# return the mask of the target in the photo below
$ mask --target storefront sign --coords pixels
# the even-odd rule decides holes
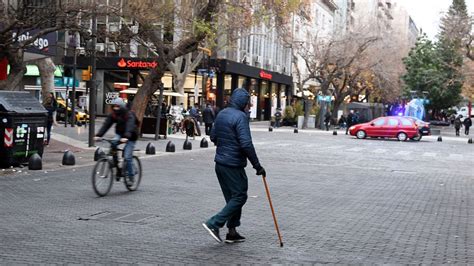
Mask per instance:
[[[126,60],[123,58],[122,58],[117,62],[117,66],[121,68],[156,68],[158,65],[159,64],[155,61],[147,62],[149,61],[135,60],[131,60],[133,59]]]
[[[106,98],[105,103],[109,105],[112,104],[112,101],[118,98],[119,98],[119,92],[107,92],[106,94]]]
[[[272,74],[266,72],[262,70],[260,72],[260,74],[259,74],[262,79],[268,79],[268,80],[272,79]]]
[[[52,32],[47,34],[46,34],[39,37],[32,43],[26,51],[28,52],[49,55],[56,55],[56,49],[50,49],[50,47],[55,47],[57,42],[57,32]],[[40,30],[30,30],[21,33],[20,35],[17,35],[17,31],[13,33],[13,38],[16,38],[18,42],[23,42],[33,38]]]

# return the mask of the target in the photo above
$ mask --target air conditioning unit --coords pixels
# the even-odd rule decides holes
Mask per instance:
[[[262,57],[260,56],[256,56],[255,59],[255,63],[262,63]]]
[[[119,31],[120,29],[120,23],[118,22],[113,22],[109,23],[109,32],[114,33]]]
[[[267,58],[266,63],[267,66],[271,66],[272,64],[272,59],[268,59]]]
[[[86,54],[85,49],[84,47],[77,47],[76,50],[77,48],[77,53],[78,55],[83,56]]]
[[[110,42],[108,43],[107,44],[107,48],[108,52],[115,52],[113,53],[117,52],[115,43],[111,42]]]
[[[275,65],[274,67],[274,71],[279,72],[281,72],[281,66],[279,65]]]
[[[97,43],[96,46],[96,51],[100,52],[104,52],[105,50],[105,43]]]

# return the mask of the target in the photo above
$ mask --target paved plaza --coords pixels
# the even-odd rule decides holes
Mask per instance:
[[[421,142],[400,142],[392,140],[373,139],[359,140],[341,133],[334,137],[331,132],[309,131],[294,134],[290,128],[268,132],[266,127],[253,126],[254,143],[262,164],[266,168],[273,201],[285,245],[280,249],[262,181],[251,167],[246,168],[249,179],[249,197],[243,211],[242,225],[238,231],[247,238],[247,242],[233,245],[216,243],[200,224],[225,205],[213,168],[214,146],[204,149],[199,148],[199,139],[193,140],[193,151],[182,151],[183,136],[169,137],[176,145],[177,153],[163,153],[167,140],[156,141],[158,155],[142,155],[144,175],[139,191],[128,193],[122,183],[115,183],[110,194],[103,198],[97,198],[91,187],[92,155],[94,150],[80,149],[81,165],[67,168],[50,162],[43,171],[32,172],[25,169],[5,170],[0,176],[0,264],[15,263],[191,263],[195,264],[306,263],[368,264],[375,263],[409,264],[474,263],[474,145],[467,144],[467,139],[447,137],[438,143],[435,137],[424,138]],[[139,144],[142,149],[147,141]]]

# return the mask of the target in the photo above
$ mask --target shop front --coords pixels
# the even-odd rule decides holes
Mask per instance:
[[[97,82],[97,115],[105,115],[108,111],[108,106],[112,99],[118,97],[122,97],[129,100],[133,99],[133,93],[131,96],[129,90],[128,93],[122,93],[122,91],[139,88],[143,82],[143,78],[147,76],[150,69],[156,67],[158,63],[152,59],[135,58],[113,57],[108,57],[104,58],[99,58],[96,63],[97,69],[97,74],[96,78]],[[78,71],[75,74],[77,79],[82,80],[82,71],[87,70],[90,65],[90,57],[77,57],[77,67]],[[64,57],[64,64],[67,65],[72,66],[73,58],[71,57]]]
[[[211,66],[216,72],[216,85],[215,89],[216,105],[220,109],[225,107],[229,101],[232,92],[237,88],[244,88],[251,94],[251,102],[250,115],[251,119],[260,120],[270,120],[275,113],[277,108],[284,110],[287,104],[289,104],[292,91],[292,77],[275,72],[267,71],[262,69],[228,60],[218,59],[211,62]]]

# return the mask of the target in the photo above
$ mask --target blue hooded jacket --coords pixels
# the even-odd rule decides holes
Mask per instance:
[[[244,88],[236,88],[231,96],[229,106],[217,114],[214,127],[212,128],[210,137],[212,142],[216,143],[217,147],[215,159],[215,162],[222,165],[230,167],[245,167],[247,164],[247,157],[254,168],[258,170],[261,167],[254,148],[250,130],[248,117],[244,110],[245,107],[249,101],[250,97],[249,93]]]

